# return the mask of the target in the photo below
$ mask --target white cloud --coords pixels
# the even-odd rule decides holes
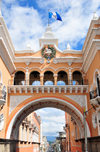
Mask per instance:
[[[59,1],[53,0],[49,1],[49,0],[41,2],[43,0],[38,0],[38,5],[41,7],[51,7],[52,12],[53,11],[58,10],[60,12],[63,19],[63,23],[58,22],[54,22],[52,25],[53,30],[54,29],[56,37],[58,38],[60,43],[64,45],[64,48],[67,44],[68,41],[71,44],[72,48],[77,46],[78,42],[79,42],[84,39],[87,33],[88,28],[94,11],[97,11],[98,14],[100,14],[100,9],[98,10],[99,5],[100,7],[100,1],[98,0],[90,0],[92,1],[84,0],[77,0],[79,1],[73,0],[57,0]],[[82,42],[83,44],[83,41]]]
[[[36,113],[41,116],[43,129],[43,135],[48,136],[57,136],[57,132],[62,131],[63,131],[63,127],[65,124],[65,112],[58,109],[52,108],[42,108],[44,109],[37,110]]]
[[[77,0],[79,1],[73,0],[47,0],[45,1],[41,0],[35,1],[38,5],[42,11],[41,11],[42,13],[38,12],[40,11],[33,8],[23,7],[21,7],[17,0],[3,0],[7,3],[10,3],[15,2],[10,9],[2,3],[2,9],[7,26],[8,24],[8,29],[10,33],[12,39],[14,43],[15,49],[25,49],[28,42],[31,46],[33,50],[39,49],[39,45],[38,40],[43,34],[46,27],[45,21],[47,20],[46,15],[43,13],[47,13],[47,9],[51,8],[52,11],[58,11],[61,15],[63,19],[63,22],[56,21],[53,23],[51,25],[56,37],[59,39],[59,43],[60,49],[62,49],[66,48],[68,42],[69,44],[70,42],[71,47],[77,48],[78,42],[83,43],[83,41],[85,37],[94,11],[97,11],[98,14],[100,14],[100,8],[98,9],[100,2],[99,0],[90,0],[92,1],[84,0]],[[20,0],[23,1],[25,0]]]
[[[38,38],[41,37],[42,34],[44,30],[41,20],[41,19],[38,13],[35,9],[31,8],[17,6],[13,6],[10,11],[5,9],[7,8],[5,6],[3,9],[4,15],[6,23],[8,26],[9,32],[14,43],[15,48],[18,49],[25,49],[28,42],[33,47],[31,48],[37,49],[38,47]]]

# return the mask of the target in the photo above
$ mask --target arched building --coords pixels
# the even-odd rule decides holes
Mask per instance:
[[[58,40],[54,36],[52,30],[50,26],[47,27],[43,37],[39,39],[40,47],[40,51],[34,52],[31,50],[22,50],[17,52],[14,48],[13,44],[10,37],[7,27],[2,16],[0,16],[0,95],[0,108],[1,106],[0,115],[0,138],[8,140],[14,141],[18,139],[18,130],[19,126],[25,118],[27,116],[32,112],[38,109],[45,107],[54,107],[63,110],[69,114],[70,114],[75,123],[78,127],[79,137],[76,142],[80,142],[84,143],[84,123],[83,118],[84,108],[86,112],[86,123],[88,142],[88,146],[90,146],[89,143],[91,141],[93,146],[92,149],[95,147],[100,148],[98,144],[98,139],[100,139],[100,18],[92,18],[90,25],[83,47],[82,51],[73,50],[69,48],[63,51],[58,49]],[[3,95],[4,91],[6,94],[6,99]],[[95,110],[91,107],[95,105]],[[97,141],[95,145],[94,140]],[[6,87],[6,91],[5,91],[4,86]]]

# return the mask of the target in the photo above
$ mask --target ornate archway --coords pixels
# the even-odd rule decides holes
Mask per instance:
[[[27,102],[27,100],[23,101],[19,106],[20,107],[17,107],[12,111],[11,116],[8,123],[6,130],[6,138],[9,139],[17,139],[18,131],[20,123],[22,122],[24,118],[32,112],[38,109],[46,107],[52,107],[60,109],[70,114],[76,122],[78,124],[81,135],[81,138],[84,137],[84,129],[83,120],[83,116],[81,108],[80,109],[77,105],[76,107],[75,105],[70,103],[69,101],[62,98],[52,97],[41,97],[43,98],[38,98],[33,100],[31,97]],[[87,121],[87,129],[88,137],[90,137],[90,131],[89,126]]]

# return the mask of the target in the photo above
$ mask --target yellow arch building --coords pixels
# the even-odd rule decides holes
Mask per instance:
[[[86,123],[88,142],[88,148],[90,140],[95,146],[94,139],[96,142],[96,148],[100,149],[98,142],[98,139],[100,139],[100,18],[92,18],[90,25],[83,47],[82,51],[72,50],[69,45],[68,45],[66,50],[62,51],[58,49],[58,39],[55,38],[50,26],[47,27],[43,37],[39,39],[40,49],[36,52],[34,52],[30,49],[18,51],[15,51],[14,47],[11,40],[7,27],[2,16],[0,16],[0,109],[0,138],[8,140],[14,141],[18,139],[18,129],[20,124],[26,116],[35,110],[45,107],[53,107],[61,109],[70,114],[77,124],[79,128],[80,134],[80,140],[84,138],[84,121],[83,119],[84,107],[87,112],[86,117]],[[92,105],[95,106],[96,110],[92,109]]]

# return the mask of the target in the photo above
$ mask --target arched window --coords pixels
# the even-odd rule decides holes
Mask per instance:
[[[40,85],[40,73],[36,71],[34,71],[30,73],[30,85]]]
[[[68,77],[66,72],[64,71],[60,71],[59,73],[58,71],[57,84],[58,85],[64,85],[68,84]]]
[[[14,85],[25,85],[25,73],[21,71],[19,71],[15,73],[14,81]]]
[[[48,80],[48,81],[45,82],[44,85],[53,85],[53,82]]]
[[[34,81],[33,80],[32,85],[36,85],[34,86],[39,85],[40,85],[40,81]]]
[[[97,91],[97,95],[99,95],[100,97],[100,84],[98,74],[96,74],[96,79]]]
[[[83,84],[83,80],[81,72],[77,71],[73,72],[73,85],[82,85]]]
[[[66,85],[64,81],[57,81],[57,85]]]
[[[49,71],[46,71],[44,74],[44,85],[53,85],[54,83],[54,81],[53,72]]]

